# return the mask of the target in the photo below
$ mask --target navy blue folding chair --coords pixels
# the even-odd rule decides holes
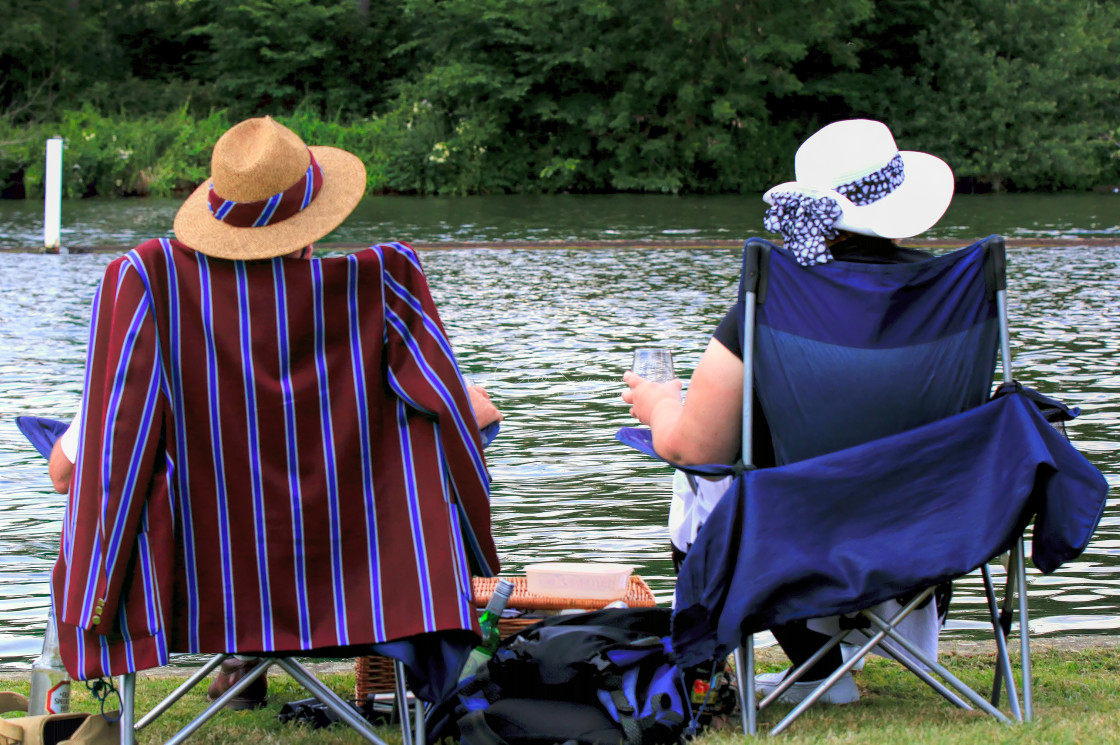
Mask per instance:
[[[746,243],[740,292],[743,299],[744,398],[742,458],[740,464],[681,468],[697,475],[737,475],[691,547],[678,575],[673,643],[684,667],[736,652],[744,732],[756,732],[753,633],[796,621],[857,612],[867,620],[866,643],[770,731],[779,733],[878,644],[952,703],[1010,721],[998,708],[1000,687],[1006,685],[1013,717],[1031,719],[1032,703],[1023,532],[1034,518],[1033,560],[1046,573],[1083,551],[1103,511],[1108,486],[1102,477],[1043,416],[1035,395],[1013,383],[1007,322],[1004,242],[996,235],[963,249],[911,264],[832,263],[805,269],[786,251],[758,238]],[[975,693],[897,631],[897,625],[930,597],[936,586],[979,568],[983,577],[998,655],[992,702]],[[755,396],[769,426],[777,467],[756,470],[752,464]],[[1021,651],[1020,702],[1005,639],[1017,598]],[[842,630],[759,704],[768,705],[851,632]],[[1009,551],[1011,559],[1001,613],[987,562]],[[648,431],[626,427],[619,440],[655,456]],[[910,598],[893,618],[882,618],[868,608],[901,596]],[[1004,383],[998,397],[991,398],[994,372],[1000,350]],[[1074,414],[1058,405],[1054,416],[1068,418]]]

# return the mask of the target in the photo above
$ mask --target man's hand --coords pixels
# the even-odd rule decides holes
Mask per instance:
[[[467,389],[470,396],[471,405],[475,415],[477,425],[480,430],[491,424],[503,420],[503,415],[491,401],[489,396],[485,389],[479,386],[468,385]]]

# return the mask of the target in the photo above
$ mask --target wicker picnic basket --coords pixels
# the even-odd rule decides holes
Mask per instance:
[[[499,630],[503,639],[539,621],[541,616],[533,616],[532,611],[556,611],[568,609],[580,609],[591,610],[603,607],[613,601],[607,600],[565,598],[537,595],[528,592],[525,576],[503,578],[514,582],[514,590],[506,608],[526,611],[526,616],[502,618],[499,622]],[[386,694],[394,691],[394,672],[392,659],[380,656],[363,656],[356,659],[355,668],[355,696],[358,701],[364,701],[369,694]],[[648,607],[656,605],[656,601],[646,582],[638,575],[631,575],[627,594],[621,599],[630,607]],[[472,578],[473,603],[480,608],[485,607],[499,578],[477,578]]]

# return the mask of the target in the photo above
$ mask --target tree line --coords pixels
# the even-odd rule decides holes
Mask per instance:
[[[368,162],[370,192],[474,194],[512,192],[757,192],[792,177],[792,154],[803,138],[828,121],[865,116],[888,122],[903,148],[930,151],[950,162],[964,191],[1083,189],[1120,182],[1120,3],[1107,0],[605,0],[7,0],[0,40],[0,193],[13,198],[41,190],[43,137],[61,135],[67,142],[67,195],[178,194],[205,178],[212,141],[225,127],[249,115],[272,114],[312,142],[345,146]]]

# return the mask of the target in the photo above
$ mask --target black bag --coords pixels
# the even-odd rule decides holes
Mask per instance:
[[[503,640],[493,658],[476,676],[463,682],[451,697],[435,706],[427,718],[429,744],[451,737],[464,745],[544,745],[569,742],[610,745],[643,745],[678,742],[693,725],[685,676],[673,662],[669,645],[671,611],[666,608],[620,608],[550,617]]]

